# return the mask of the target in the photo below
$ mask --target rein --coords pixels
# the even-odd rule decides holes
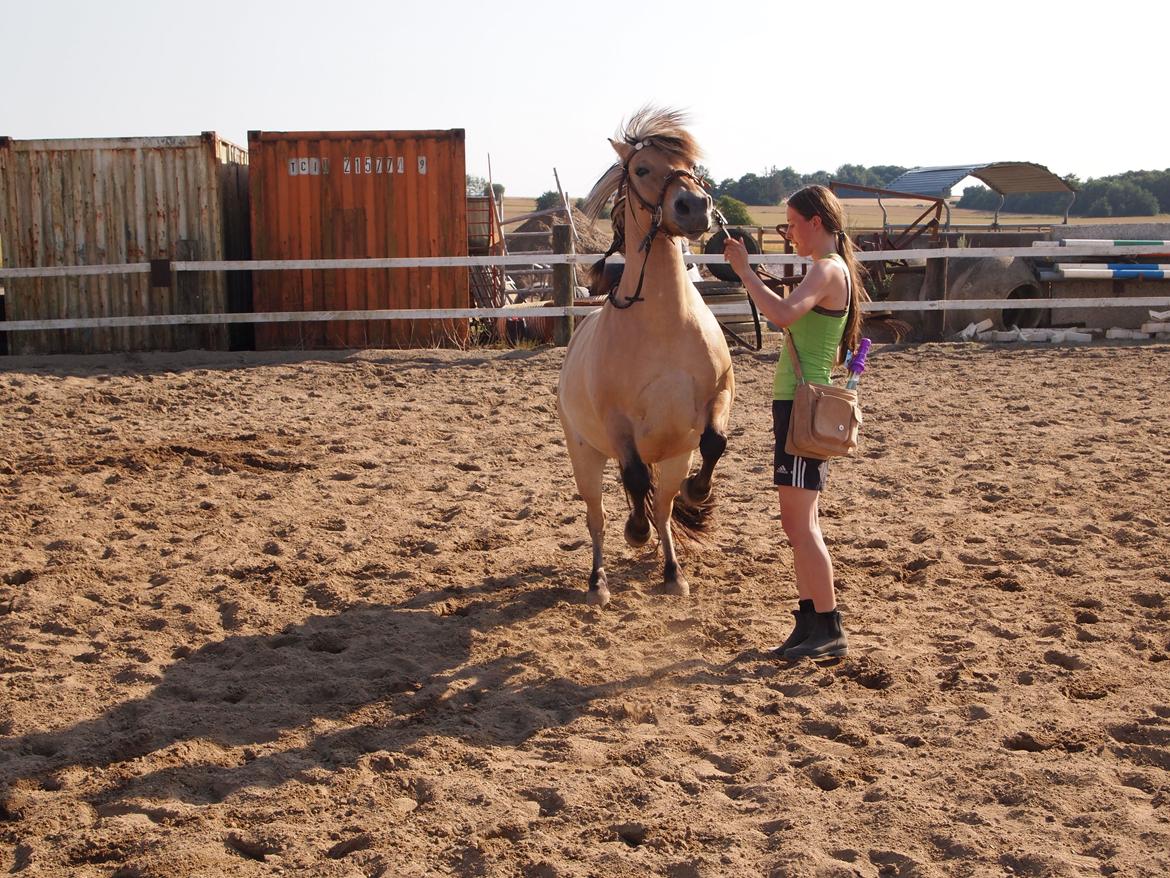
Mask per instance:
[[[649,203],[638,191],[629,175],[629,159],[623,165],[622,178],[617,192],[631,192],[638,201],[652,216],[650,227],[638,250],[646,252],[634,296],[624,296],[625,304],[619,304],[616,286],[607,293],[607,301],[617,309],[625,309],[630,307],[636,302],[646,300],[641,296],[646,268],[654,241],[662,227],[662,211],[667,192],[673,183],[684,177],[689,178],[701,187],[701,181],[690,171],[683,169],[675,169],[667,176],[656,204]],[[598,264],[599,271],[604,269],[605,261],[625,245],[624,230],[619,230],[615,223],[615,233],[613,242]],[[636,147],[640,149],[648,142],[644,141]]]

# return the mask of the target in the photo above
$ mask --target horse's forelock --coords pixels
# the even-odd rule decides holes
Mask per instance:
[[[690,166],[697,164],[702,157],[702,151],[687,129],[690,119],[684,111],[654,107],[649,105],[640,109],[622,127],[618,136],[631,146],[647,140],[657,147],[680,158]]]

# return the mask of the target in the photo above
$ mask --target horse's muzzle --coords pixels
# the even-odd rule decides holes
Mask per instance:
[[[671,204],[674,222],[681,231],[692,237],[704,233],[710,229],[712,221],[711,209],[712,203],[710,197],[703,193],[699,193],[684,189],[679,192]]]

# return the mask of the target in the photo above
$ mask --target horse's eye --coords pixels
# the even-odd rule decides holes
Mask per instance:
[[[640,177],[644,176],[650,172],[649,168],[644,166],[636,169],[635,174]]]

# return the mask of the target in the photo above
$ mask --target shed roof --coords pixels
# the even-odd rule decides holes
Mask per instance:
[[[952,187],[968,176],[977,178],[1002,195],[1018,193],[1051,192],[1075,192],[1073,188],[1057,175],[1044,166],[1029,162],[996,162],[990,163],[919,168],[907,171],[884,187],[888,190],[938,197],[948,196]],[[848,188],[847,184],[842,184],[842,188]]]

